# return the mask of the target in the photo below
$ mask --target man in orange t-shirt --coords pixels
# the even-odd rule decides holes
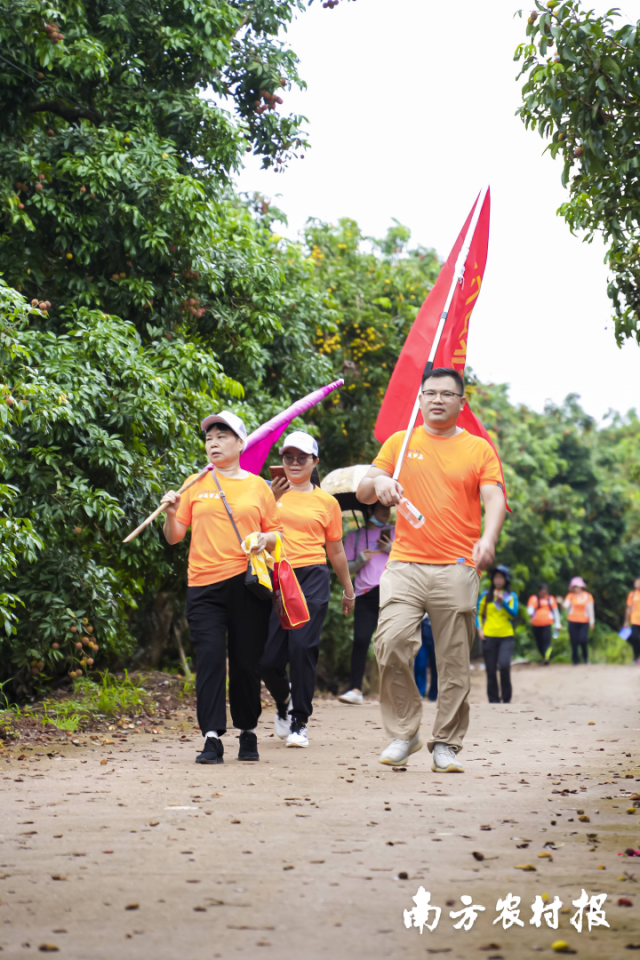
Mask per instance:
[[[432,769],[437,772],[463,772],[458,756],[469,721],[470,650],[475,634],[475,613],[478,594],[478,570],[490,568],[506,511],[499,460],[489,443],[456,426],[465,399],[463,379],[455,369],[435,368],[424,376],[419,403],[424,423],[412,432],[398,480],[392,479],[406,431],[397,432],[384,443],[369,472],[358,487],[357,498],[365,503],[397,504],[406,498],[425,518],[424,525],[415,529],[398,509],[395,540],[380,585],[380,615],[375,645],[381,678],[380,701],[384,726],[393,740],[380,757],[382,764],[403,765],[410,754],[420,749],[419,730],[423,705],[413,678],[413,661],[420,647],[420,625],[425,612],[429,614],[433,630],[439,677],[438,707],[429,749],[432,753]],[[485,529],[481,536],[481,500],[485,508]]]
[[[628,594],[624,625],[631,628],[631,632],[629,640],[632,646],[634,659],[640,663],[640,577],[635,579],[634,584],[634,590]]]

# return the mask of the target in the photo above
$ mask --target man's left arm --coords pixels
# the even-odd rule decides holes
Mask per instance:
[[[473,550],[473,558],[476,568],[480,571],[489,569],[494,561],[496,544],[506,516],[506,508],[503,490],[501,486],[495,483],[480,485],[480,494],[484,507],[484,531],[482,536],[475,544]]]

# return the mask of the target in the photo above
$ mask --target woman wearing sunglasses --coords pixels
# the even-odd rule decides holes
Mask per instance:
[[[286,631],[281,627],[277,614],[272,611],[269,635],[261,664],[262,678],[276,703],[275,732],[290,747],[308,747],[307,721],[312,711],[320,637],[330,598],[330,578],[326,560],[328,556],[343,588],[342,611],[348,617],[354,609],[355,597],[342,541],[342,514],[337,500],[320,488],[317,472],[318,446],[314,438],[300,430],[288,435],[280,449],[284,470],[284,477],[273,479],[271,487],[282,525],[286,554],[295,572],[309,609],[310,621],[300,628]],[[287,662],[290,670],[290,683],[287,673]]]

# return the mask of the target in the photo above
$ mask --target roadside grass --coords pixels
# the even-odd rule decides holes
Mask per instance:
[[[155,704],[153,694],[144,687],[144,675],[129,676],[126,670],[121,677],[106,670],[95,679],[86,676],[73,680],[73,692],[71,696],[48,697],[32,705],[9,704],[5,697],[6,708],[0,712],[0,736],[4,732],[6,737],[11,737],[17,723],[21,720],[34,720],[45,726],[50,725],[59,730],[73,732],[95,719],[107,719],[115,716],[145,714],[155,714]]]

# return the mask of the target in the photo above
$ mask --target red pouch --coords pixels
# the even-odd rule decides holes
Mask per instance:
[[[283,548],[279,535],[274,552],[273,585],[273,597],[274,605],[283,629],[288,630],[298,629],[310,621],[310,617],[306,600],[291,564],[283,554]]]

